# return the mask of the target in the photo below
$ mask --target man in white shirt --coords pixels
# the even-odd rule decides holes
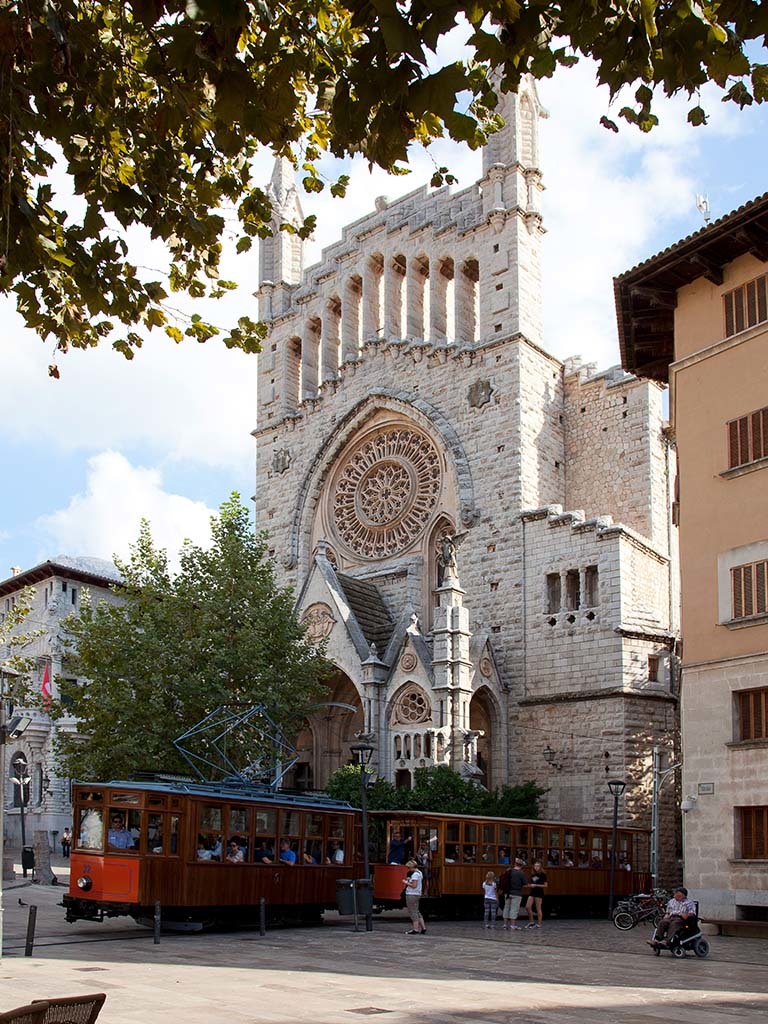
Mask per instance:
[[[673,898],[668,901],[665,914],[656,930],[655,938],[649,942],[654,946],[663,945],[665,939],[671,942],[672,938],[680,931],[688,918],[696,916],[696,904],[688,898],[688,889],[679,886],[673,893]]]

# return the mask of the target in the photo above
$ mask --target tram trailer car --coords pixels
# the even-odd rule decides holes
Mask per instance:
[[[195,931],[216,924],[258,924],[262,898],[268,922],[318,922],[324,909],[336,907],[336,880],[360,876],[361,867],[351,862],[352,851],[360,849],[360,814],[347,804],[311,794],[289,794],[240,786],[170,782],[117,782],[73,786],[74,823],[69,894],[63,898],[68,922],[127,915],[144,924],[151,923],[156,902],[160,903],[163,926]]]
[[[405,873],[403,865],[390,863],[394,835],[399,834],[404,859],[416,858],[424,874],[424,911],[442,916],[476,916],[482,913],[482,883],[490,870],[499,877],[518,858],[524,862],[523,873],[529,875],[534,862],[540,861],[547,877],[544,913],[577,916],[601,915],[607,911],[610,887],[612,828],[552,821],[496,818],[408,811],[371,812],[372,830],[378,843],[374,881],[374,900],[379,911],[400,905]],[[614,898],[645,890],[649,884],[650,832],[635,828],[617,829]]]

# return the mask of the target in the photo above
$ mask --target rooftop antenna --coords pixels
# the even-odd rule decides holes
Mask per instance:
[[[697,194],[695,198],[696,206],[698,210],[704,218],[705,226],[709,225],[711,219],[710,206],[708,195],[704,194]]]

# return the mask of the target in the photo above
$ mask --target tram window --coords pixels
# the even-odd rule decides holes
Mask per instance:
[[[296,836],[300,834],[301,827],[300,816],[299,812],[295,811],[283,811],[281,816],[282,818],[282,832],[286,835]]]
[[[107,847],[109,851],[138,852],[141,834],[141,812],[133,809],[127,809],[121,806],[112,807],[109,812],[109,825],[107,835]]]
[[[545,852],[543,848],[537,847],[530,850],[530,860],[531,864],[538,862],[545,863]]]
[[[228,838],[226,849],[224,856],[227,863],[232,864],[243,864],[248,860],[249,848],[249,842],[247,838],[239,835],[233,835]]]
[[[255,821],[255,832],[260,835],[269,835],[273,837],[276,833],[276,812],[272,810],[257,809]]]
[[[505,846],[500,846],[498,849],[498,863],[502,865],[510,865],[510,854],[509,847]]]
[[[341,839],[330,839],[327,845],[325,861],[326,864],[337,865],[344,864],[346,860],[345,852],[343,843]]]
[[[464,842],[473,844],[477,843],[478,833],[477,825],[472,823],[464,823]]]
[[[528,865],[528,848],[519,846],[516,849],[515,857],[521,861],[523,865]]]
[[[477,847],[473,844],[464,844],[462,850],[462,863],[477,863]]]
[[[526,847],[530,846],[529,835],[529,827],[525,826],[517,827],[517,843],[519,846]]]
[[[160,796],[155,796],[147,795],[146,806],[154,808],[162,808],[166,807],[167,803],[166,797]]]
[[[450,864],[459,863],[459,855],[458,846],[454,844],[446,845],[445,858],[445,863]]]
[[[571,830],[566,830],[563,835],[563,845],[564,849],[569,850],[574,850],[574,834]]]
[[[589,868],[589,859],[588,854],[586,850],[580,850],[578,853],[578,857],[577,864],[578,868]]]
[[[222,825],[222,810],[221,806],[215,805],[202,805],[200,808],[200,814],[199,823],[201,831],[212,830],[221,831]]]
[[[545,843],[545,833],[544,829],[535,826],[532,831],[532,846],[542,848]]]
[[[453,843],[458,843],[459,839],[459,822],[449,822],[446,826],[446,842]]]
[[[578,846],[579,850],[587,850],[589,847],[589,835],[588,831],[584,830],[579,830],[577,836]]]
[[[141,804],[141,795],[133,793],[118,793],[113,791],[111,795],[111,803],[115,805],[129,805],[136,806]]]
[[[506,847],[510,847],[513,843],[512,830],[509,826],[499,826],[498,833],[498,842]]]
[[[496,830],[494,825],[484,825],[482,828],[482,842],[485,844],[495,844],[496,838],[495,830]]]
[[[260,836],[255,840],[253,860],[255,864],[274,864],[275,852],[276,845],[274,837],[266,837]]]
[[[304,845],[304,850],[302,860],[303,864],[314,865],[318,865],[322,864],[324,859],[323,854],[323,844],[321,839],[306,839]]]
[[[153,813],[148,813],[147,818],[147,853],[151,855],[161,855],[163,852],[164,832],[163,828],[164,818],[163,814]]]
[[[437,852],[438,842],[438,833],[436,828],[417,827],[416,859],[422,865],[428,865]]]
[[[344,816],[333,814],[329,816],[329,824],[328,835],[330,839],[335,839],[344,840]]]
[[[249,808],[231,807],[229,814],[229,830],[233,833],[247,833],[250,831],[249,826]]]
[[[167,845],[167,852],[173,855],[178,855],[178,839],[180,828],[180,818],[176,815],[170,815],[170,822],[169,845]]]
[[[546,862],[548,867],[556,867],[560,866],[560,851],[555,848],[549,848],[547,855],[547,860]]]
[[[591,866],[594,868],[599,868],[603,867],[603,836],[599,834],[593,834]]]
[[[99,791],[81,791],[78,795],[79,802],[84,803],[86,802],[91,803],[99,803],[103,801],[103,793]]]
[[[308,813],[305,817],[305,835],[308,837],[318,837],[322,838],[324,827],[324,819],[322,815]]]
[[[81,849],[102,851],[103,847],[103,813],[101,808],[81,808],[79,814],[79,821],[77,846]]]
[[[496,847],[491,845],[485,845],[482,849],[482,862],[485,863],[493,864],[497,863],[496,854]]]

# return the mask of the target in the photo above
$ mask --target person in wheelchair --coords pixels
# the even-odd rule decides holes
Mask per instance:
[[[688,890],[682,886],[674,890],[672,899],[668,901],[664,916],[656,929],[653,939],[649,940],[649,944],[655,947],[670,945],[675,936],[690,925],[695,925],[697,921],[696,904],[688,898]]]

